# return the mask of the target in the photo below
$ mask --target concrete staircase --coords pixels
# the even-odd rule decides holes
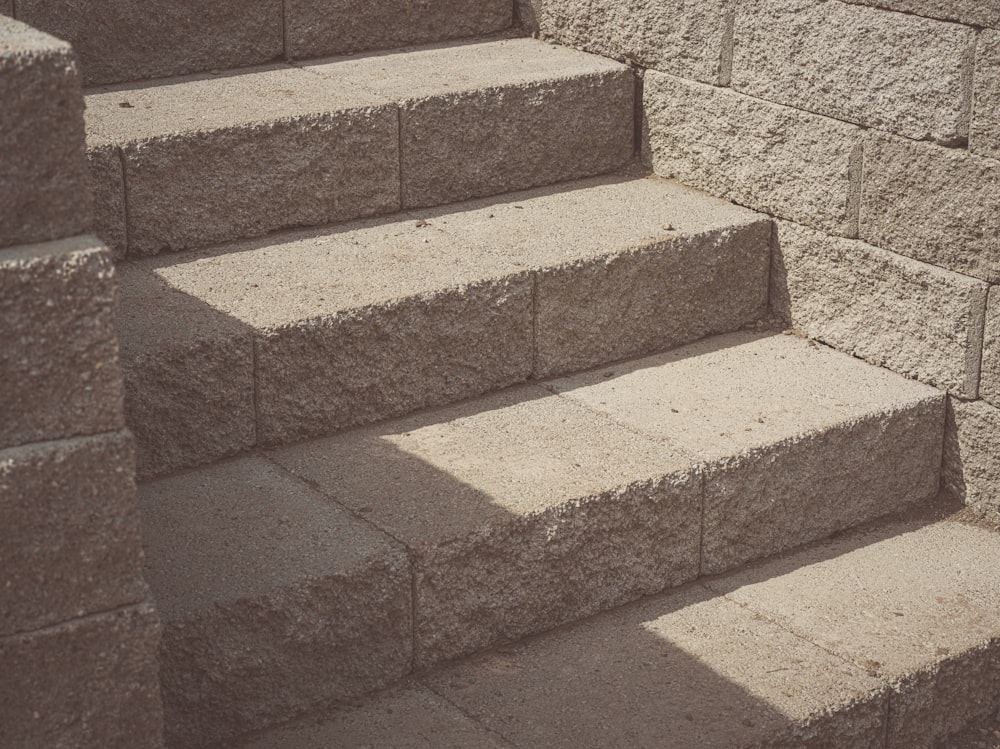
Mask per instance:
[[[487,39],[305,62],[279,62],[265,34],[248,47],[222,7],[211,36],[191,40],[187,59],[137,52],[149,65],[94,64],[91,84],[198,71],[198,75],[91,89],[87,97],[88,153],[100,234],[120,259],[118,315],[128,423],[136,438],[147,573],[163,622],[161,673],[168,746],[312,749],[331,746],[538,747],[929,747],[999,705],[1000,537],[994,531],[919,512],[939,492],[945,394],[767,325],[773,222],[767,217],[636,170],[636,79],[627,65],[530,39]],[[286,59],[344,53],[504,30],[511,18],[488,3],[434,6],[449,22],[405,22],[375,34],[376,20],[330,43],[331,16],[308,17],[309,1],[257,2],[261,13],[286,14]],[[18,0],[18,8],[43,15],[61,4]]]

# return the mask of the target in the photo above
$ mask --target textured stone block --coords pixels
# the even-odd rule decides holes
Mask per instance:
[[[701,482],[691,460],[615,425],[538,387],[523,388],[367,430],[281,450],[273,458],[407,545],[415,565],[415,663],[424,666],[556,626],[688,580],[697,575]]]
[[[987,305],[985,322],[980,386],[979,395],[993,405],[1000,407],[1000,291],[994,285],[990,291]]]
[[[13,16],[13,0],[0,0],[0,13],[9,17]]]
[[[101,147],[87,149],[87,165],[93,197],[94,213],[92,223],[89,230],[110,248],[116,260],[124,258],[127,248],[126,209],[124,175],[123,166],[117,147],[105,145]]]
[[[62,238],[81,233],[89,222],[91,205],[84,162],[83,100],[75,57],[69,45],[9,18],[0,17],[0,127],[0,247]]]
[[[0,636],[35,629],[80,616],[142,601],[147,592],[140,573],[142,552],[135,499],[132,440],[123,433],[0,449],[0,527],[4,527],[5,539],[0,548]]]
[[[967,151],[885,137],[868,137],[865,144],[864,183],[859,236],[871,243],[932,264],[994,282],[1000,281],[1000,251],[994,238],[1000,230],[1000,162],[969,155]]]
[[[103,0],[98,5],[72,0],[18,0],[16,13],[20,19],[70,42],[79,56],[86,83],[93,85],[252,65],[279,58],[283,49],[281,0],[246,0],[205,3],[198,0],[171,0],[157,2],[155,14],[140,0]]]
[[[114,269],[109,251],[91,236],[0,250],[0,372],[4,372],[0,396],[0,447],[72,436],[117,430],[123,426],[120,375],[114,326]]]
[[[180,746],[208,746],[284,720],[310,709],[385,686],[407,672],[411,664],[412,628],[411,576],[409,560],[388,538],[264,459],[248,457],[144,485],[140,491],[143,533],[147,548],[147,576],[165,624],[160,659],[168,744]]]
[[[156,649],[160,631],[152,605],[143,605],[80,619],[33,633],[0,638],[0,746],[22,749],[75,749],[79,747],[100,747],[104,749],[161,749],[163,725],[157,674]]]
[[[841,0],[848,3],[872,6],[932,18],[955,21],[969,25],[1000,27],[1000,8],[992,3],[979,0]]]
[[[958,145],[968,136],[970,92],[976,31],[972,28],[825,0],[753,0],[738,7],[735,21],[732,84],[735,89],[761,98],[910,137]]]
[[[771,303],[775,311],[801,332],[837,348],[910,377],[944,388],[965,397],[975,397],[978,387],[987,285],[980,281],[906,258],[858,241],[835,238],[785,222],[778,222],[773,256]]]
[[[707,83],[727,83],[732,40],[732,16],[735,3],[730,0],[710,0],[694,3],[677,0],[636,0],[626,3],[615,0],[522,0],[522,19],[528,16],[528,25],[547,39],[576,48]]]
[[[731,90],[697,84],[650,70],[644,79],[647,150],[655,172],[750,207],[841,235],[856,236],[861,173],[862,138],[860,129],[844,123],[742,95]]]
[[[489,35],[508,28],[512,20],[513,4],[505,0],[426,0],[420,3],[408,0],[339,0],[333,3],[322,0],[285,0],[286,52],[292,59],[304,59],[420,44]]]
[[[995,520],[1000,522],[1000,452],[996,449],[1000,438],[1000,409],[982,401],[965,402],[954,398],[949,398],[943,469],[943,488],[952,496]]]
[[[1000,160],[1000,31],[985,30],[981,33],[978,40],[974,84],[974,99],[969,148],[972,153]],[[996,12],[1000,20],[1000,10]]]

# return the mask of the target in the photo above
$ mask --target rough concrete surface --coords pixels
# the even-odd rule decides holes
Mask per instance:
[[[4,527],[5,539],[0,548],[0,636],[32,630],[84,615],[142,601],[147,593],[141,574],[142,551],[135,500],[132,440],[122,433],[0,449],[0,527]]]
[[[655,172],[758,210],[806,224],[840,235],[856,236],[858,195],[860,188],[862,130],[852,125],[749,97],[733,91],[691,82],[650,70],[644,77],[643,101],[646,115],[644,146]]]
[[[0,370],[5,374],[0,394],[0,447],[120,429],[123,425],[120,373],[114,327],[114,269],[110,253],[92,236],[0,250]]]
[[[865,143],[864,180],[859,237],[871,243],[932,264],[994,282],[1000,281],[1000,257],[994,237],[1000,229],[1000,162],[975,156],[962,149],[949,149],[926,143],[916,143],[896,138],[869,136]]]
[[[415,663],[424,666],[570,621],[695,577],[697,568],[701,480],[688,459],[625,430],[538,387],[528,386],[386,425],[281,450],[273,458],[407,545],[415,564]]]
[[[977,31],[973,28],[826,0],[752,0],[737,7],[735,23],[732,84],[735,89],[757,97],[913,138],[957,144],[969,134],[968,83],[970,79]]]
[[[928,17],[954,21],[970,25],[1000,27],[1000,8],[992,3],[981,0],[841,0],[848,3],[871,6]]]
[[[505,0],[428,0],[419,3],[408,0],[342,0],[334,5],[322,0],[285,0],[286,52],[292,59],[305,59],[337,54],[349,54],[366,50],[387,49],[459,38],[483,36],[504,30],[511,25],[513,5]]]
[[[988,30],[981,33],[978,39],[977,46],[973,111],[969,147],[970,151],[975,154],[1000,160],[1000,32]],[[997,25],[1000,25],[1000,9],[997,9]]]
[[[872,749],[882,746],[886,707],[883,687],[860,667],[850,664],[698,585],[650,599],[502,650],[485,653],[420,680],[481,724],[507,738],[514,746],[573,749],[580,747],[660,747],[664,749],[700,749],[844,747]]]
[[[225,75],[196,76],[151,86],[112,89],[87,95],[90,147],[115,143],[123,149],[128,203],[129,255],[145,255],[262,234],[284,227],[326,223],[396,210],[399,205],[398,125],[395,110],[374,94],[288,66],[271,66]]]
[[[160,658],[168,741],[187,746],[202,746],[285,720],[307,709],[384,686],[409,671],[411,659],[411,579],[408,559],[388,538],[262,458],[246,458],[141,486],[142,527],[147,548],[146,574],[165,624]]]
[[[9,17],[13,17],[13,0],[0,0],[0,13]]]
[[[949,494],[993,519],[1000,520],[1000,454],[996,448],[1000,437],[1000,410],[984,401],[965,402],[951,397],[949,401],[943,468],[943,487]]]
[[[86,159],[94,210],[92,222],[88,230],[108,246],[116,260],[124,259],[127,249],[127,225],[125,187],[123,166],[117,146],[105,145],[87,149]]]
[[[0,638],[0,727],[0,746],[22,749],[76,749],[80,747],[100,747],[104,749],[162,749],[162,715],[158,685],[156,651],[160,631],[153,606],[141,605],[84,618],[32,633]]]
[[[545,38],[565,45],[711,84],[727,84],[728,63],[724,61],[731,49],[733,0],[708,0],[701,2],[638,0],[624,4],[618,0],[523,0],[522,15],[534,20],[533,27]]]
[[[225,0],[221,2],[204,3],[197,0],[158,0],[155,14],[140,0],[103,0],[97,6],[72,0],[17,0],[18,19],[70,41],[80,58],[81,67],[88,85],[127,81],[259,64],[280,57],[283,49],[281,0]]]
[[[1000,408],[1000,291],[995,287],[991,287],[987,304],[984,331],[980,386],[979,395],[993,405]]]
[[[0,16],[0,98],[4,103],[0,111],[0,215],[0,247],[62,238],[80,233],[90,221],[91,202],[84,162],[83,100],[75,57],[69,45],[4,16]]]
[[[796,329],[813,338],[881,366],[966,397],[975,397],[978,389],[987,283],[883,250],[858,241],[835,238],[786,222],[778,221],[772,261],[771,307]]]
[[[914,521],[894,524],[843,537],[803,552],[708,583],[713,590],[774,621],[834,654],[844,657],[888,683],[892,688],[888,747],[930,747],[934,739],[962,727],[967,720],[996,711],[1000,684],[995,641],[1000,610],[1000,596],[996,584],[1000,554],[1000,536],[986,530],[952,522]]]

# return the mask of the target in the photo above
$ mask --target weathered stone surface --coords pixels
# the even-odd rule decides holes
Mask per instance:
[[[261,458],[246,458],[144,485],[140,491],[143,531],[147,547],[147,577],[164,620],[161,671],[168,744],[202,746],[283,721],[310,708],[379,688],[403,675],[411,666],[411,577],[408,559],[388,538]]]
[[[853,358],[791,336],[740,333],[708,339],[665,354],[552,382],[557,391],[629,428],[706,462],[702,555],[702,573],[716,573],[753,558],[765,556],[885,514],[937,493],[944,414],[943,395],[934,389],[869,366]]]
[[[1000,162],[969,155],[967,151],[885,137],[866,138],[864,179],[859,237],[871,243],[932,264],[994,282],[1000,281],[1000,253],[995,238],[1000,229]]]
[[[0,250],[0,372],[4,372],[0,396],[0,447],[115,430],[122,428],[121,375],[118,365],[114,325],[114,269],[109,251],[91,236]]]
[[[117,147],[105,145],[87,150],[87,165],[93,197],[94,215],[89,231],[99,237],[111,250],[116,260],[124,258],[127,248],[126,209],[124,175],[121,159]]]
[[[0,733],[0,746],[22,749],[75,749],[79,747],[100,747],[104,749],[162,749],[162,715],[158,685],[156,651],[160,628],[151,605],[141,605],[77,620],[29,634],[0,638]]]
[[[82,70],[89,85],[135,80],[258,64],[280,57],[283,49],[281,0],[245,0],[204,3],[197,0],[171,0],[157,2],[155,14],[140,0],[103,0],[97,5],[69,0],[17,0],[17,18],[69,41],[80,57]]]
[[[1000,409],[982,401],[964,402],[954,398],[949,398],[942,480],[944,489],[952,496],[995,520],[1000,521],[1000,452],[996,449],[1000,438]]]
[[[334,746],[389,747],[396,749],[507,749],[509,745],[485,730],[446,701],[425,687],[411,683],[373,697],[358,705],[341,707],[333,716],[307,721],[272,731],[244,745],[242,749],[329,749]]]
[[[739,91],[790,106],[914,138],[957,144],[968,137],[970,90],[976,29],[922,18],[824,0],[752,0],[736,9],[732,86]]]
[[[692,578],[697,574],[701,481],[691,461],[533,385],[371,429],[284,449],[274,459],[409,546],[415,568],[415,660],[422,666],[565,623]]]
[[[680,747],[687,749],[735,749],[739,747],[809,748],[844,747],[875,749],[883,746],[887,696],[881,684],[859,667],[834,656],[720,596],[716,597],[700,586],[690,586],[542,636],[512,648],[486,653],[421,680],[479,723],[519,746],[564,749],[601,746]]]
[[[841,0],[848,3],[872,6],[933,18],[955,21],[970,25],[1000,27],[1000,6],[980,0]]]
[[[255,445],[255,426],[252,335],[248,327],[189,295],[170,287],[156,275],[156,263],[138,264],[119,264],[121,290],[117,322],[125,384],[125,418],[137,441],[137,472],[143,478],[218,459],[247,449]]]
[[[993,405],[1000,407],[1000,291],[995,286],[990,289],[986,310],[986,316],[984,328],[982,362],[979,395]]]
[[[732,15],[735,4],[732,0],[710,0],[694,3],[677,0],[636,0],[626,3],[615,0],[522,0],[521,18],[528,17],[528,26],[546,38],[565,45],[711,84],[727,83],[728,65],[724,60],[731,51]]]
[[[852,661],[891,686],[889,748],[934,746],[934,739],[960,729],[966,721],[998,709],[1000,673],[997,669],[997,622],[1000,617],[1000,592],[995,583],[1000,570],[1000,534],[954,522],[901,521],[842,537],[790,557],[707,583],[710,588],[829,651]]]
[[[0,0],[0,13],[9,17],[13,16],[13,6],[12,4],[13,0]]]
[[[376,49],[387,49],[409,45],[488,35],[508,28],[512,20],[512,3],[502,0],[437,0],[418,2],[406,0],[341,0],[333,5],[323,0],[285,0],[286,52],[292,59],[304,59]]]
[[[21,446],[0,451],[0,525],[4,530],[4,541],[0,548],[0,636],[31,630],[92,613],[142,601],[147,592],[141,576],[141,545],[135,499],[132,441],[123,433]]]
[[[75,58],[70,45],[4,16],[0,17],[0,134],[0,247],[62,238],[81,233],[89,222],[91,205],[84,164],[83,100]]]
[[[795,328],[813,338],[897,372],[946,389],[966,397],[975,397],[978,385],[987,285],[977,280],[903,257],[858,241],[835,238],[790,223],[778,221],[773,257],[771,306]]]
[[[399,203],[398,123],[395,109],[373,94],[287,66],[270,66],[232,75],[191,77],[167,84],[135,88],[121,88],[87,96],[91,146],[114,143],[123,149],[128,197],[128,254],[145,255],[262,234],[284,227],[318,224],[397,210]]]
[[[985,30],[979,35],[977,46],[974,98],[969,148],[972,153],[1000,160],[1000,31]],[[1000,25],[1000,8],[997,12],[998,21],[996,25]]]
[[[856,236],[858,203],[861,182],[862,130],[852,125],[742,95],[731,90],[694,83],[651,70],[644,77],[643,97],[646,119],[646,149],[656,174],[673,178],[750,207],[841,235]]]

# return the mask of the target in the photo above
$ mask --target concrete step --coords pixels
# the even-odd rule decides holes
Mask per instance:
[[[547,377],[662,350],[712,334],[737,329],[762,317],[766,304],[771,224],[756,214],[662,180],[614,176],[396,217],[387,223],[361,223],[119,264],[121,288],[118,325],[126,384],[127,423],[137,436],[139,474],[151,476],[235,454],[257,445],[276,445],[475,396],[536,377]]]
[[[270,66],[93,90],[87,95],[88,156],[96,200],[98,233],[119,255],[147,255],[260,235],[284,228],[318,225],[417,207],[432,206],[608,172],[629,162],[633,154],[633,74],[627,67],[605,59],[526,38],[419,48],[386,54]]]
[[[79,57],[88,86],[202,72],[265,63],[282,58],[291,60],[345,54],[482,36],[502,31],[511,27],[513,4],[508,0],[372,0],[330,3],[323,0],[218,0],[209,4],[199,0],[158,0],[153,10],[137,0],[17,0],[15,14],[22,21],[70,42]]]
[[[309,749],[377,747],[413,748],[602,749],[606,747],[672,749],[761,749],[823,747],[830,749],[970,749],[987,743],[966,743],[954,733],[1000,710],[1000,533],[953,520],[912,517],[881,524],[736,573],[693,584],[515,645],[484,653],[399,686],[379,695],[231,745],[247,749]]]
[[[174,746],[196,746],[266,726],[320,704],[361,694],[408,673],[547,629],[794,547],[933,497],[938,489],[945,397],[935,390],[792,336],[743,332],[715,337],[663,354],[540,384],[524,385],[476,400],[146,483],[140,491],[147,555],[146,575],[163,618],[162,678],[169,733]]]

